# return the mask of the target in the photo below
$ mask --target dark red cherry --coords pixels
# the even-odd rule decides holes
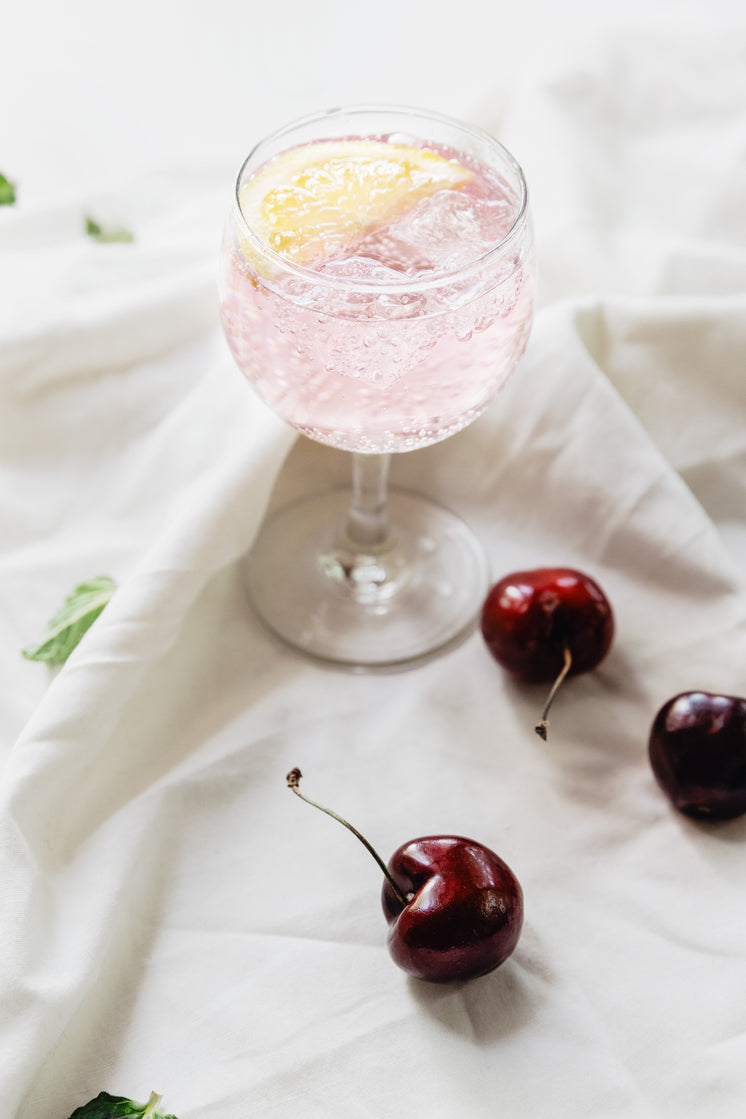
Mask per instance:
[[[553,682],[541,719],[534,729],[543,739],[547,737],[547,715],[559,686],[567,675],[575,675],[592,670],[602,661],[611,646],[614,634],[614,616],[609,602],[601,588],[590,576],[571,568],[539,568],[509,574],[492,587],[484,602],[481,614],[481,632],[490,651],[499,664],[517,679],[528,683]]]
[[[649,757],[656,780],[678,810],[689,816],[712,820],[733,818],[746,812],[746,698],[693,691],[679,694],[665,703],[656,716],[649,736]]]
[[[441,982],[473,978],[493,970],[508,958],[518,942],[523,922],[523,893],[509,866],[492,851],[476,841],[458,836],[431,836],[410,841],[395,852],[387,866],[366,839],[343,817],[305,796],[299,789],[300,771],[296,767],[287,776],[288,786],[303,800],[334,818],[352,832],[368,850],[385,876],[381,902],[389,925],[388,948],[395,963],[407,973],[419,979]]]
[[[565,647],[571,651],[572,663],[568,674],[575,675],[594,669],[609,651],[614,636],[614,617],[609,601],[597,583],[587,575],[571,568],[541,568],[508,574],[492,587],[484,603],[481,616],[481,631],[490,651],[501,666],[518,679],[533,683],[553,681],[563,668]]]
[[[473,840],[457,836],[432,836],[413,840],[399,848],[389,860],[388,868],[406,902],[403,907],[389,880],[384,881],[382,896],[383,909],[389,925],[388,945],[391,956],[400,968],[416,978],[439,982],[476,977],[492,971],[509,957],[517,945],[523,924],[523,895],[519,883],[506,863],[490,849]]]

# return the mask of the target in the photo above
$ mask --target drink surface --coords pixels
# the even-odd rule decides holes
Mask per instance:
[[[414,449],[447,437],[474,420],[508,378],[526,347],[533,311],[533,258],[529,226],[521,210],[521,195],[505,174],[451,149],[398,142],[395,137],[361,138],[310,143],[288,150],[260,168],[239,187],[240,215],[235,213],[226,230],[221,279],[222,319],[229,345],[240,369],[271,408],[310,438],[346,450],[381,453]]]

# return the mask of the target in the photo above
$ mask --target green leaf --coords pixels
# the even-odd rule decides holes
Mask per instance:
[[[15,185],[7,179],[4,175],[0,174],[0,205],[11,205],[15,203],[16,199]]]
[[[108,576],[101,576],[77,586],[48,624],[47,630],[41,642],[22,651],[22,655],[27,659],[55,665],[63,664],[110,600],[116,588],[115,582]]]
[[[147,1104],[141,1104],[123,1097],[114,1096],[102,1091],[97,1097],[73,1112],[69,1119],[124,1119],[124,1117],[138,1117],[138,1119],[177,1119],[172,1115],[167,1115],[157,1110],[162,1097],[153,1091]]]
[[[134,241],[134,236],[129,230],[122,228],[104,228],[96,221],[90,217],[86,217],[85,222],[85,230],[87,235],[94,240],[100,243],[113,243],[115,242],[130,243]]]

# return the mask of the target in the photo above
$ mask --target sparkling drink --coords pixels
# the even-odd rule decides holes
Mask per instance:
[[[290,424],[313,439],[348,451],[382,453],[413,450],[450,436],[474,420],[512,373],[526,346],[533,312],[534,264],[530,238],[515,235],[526,218],[525,193],[507,157],[503,167],[485,161],[475,154],[409,135],[392,134],[311,141],[246,163],[239,179],[237,205],[227,225],[221,277],[222,322],[237,365],[267,404]],[[267,217],[259,208],[270,193],[273,200]]]
[[[488,585],[488,562],[479,542],[457,514],[419,495],[387,488],[391,452],[408,452],[446,438],[473,422],[509,377],[527,346],[534,301],[534,257],[525,180],[516,160],[494,138],[451,119],[418,110],[354,106],[295,121],[256,146],[240,170],[223,242],[220,277],[222,323],[235,361],[258,394],[284,420],[314,440],[351,453],[352,487],[309,494],[267,516],[245,562],[247,588],[256,611],[274,633],[294,647],[327,661],[368,669],[415,663],[465,634],[478,614]]]

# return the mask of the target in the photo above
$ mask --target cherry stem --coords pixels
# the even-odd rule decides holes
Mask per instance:
[[[373,857],[390,885],[403,910],[410,900],[404,895],[394,879],[390,871],[377,852],[368,841],[352,824],[332,810],[311,799],[301,792],[299,785],[302,774],[299,768],[295,767],[287,774],[286,778],[288,787],[302,800],[330,816],[349,830],[363,845]]]
[[[572,664],[572,656],[569,647],[564,645],[564,664],[553,684],[544,707],[540,721],[534,728],[536,733],[545,741],[547,741],[548,733],[548,714],[557,693],[560,687],[571,668]]]

